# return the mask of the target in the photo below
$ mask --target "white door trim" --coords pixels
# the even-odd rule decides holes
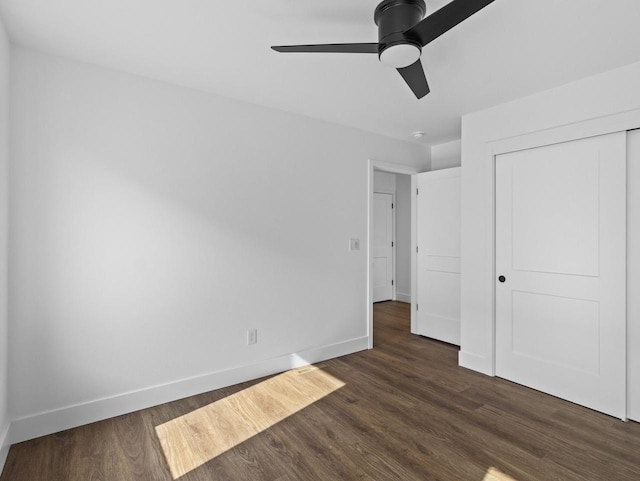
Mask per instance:
[[[487,363],[488,371],[484,366],[484,362],[472,353],[466,353],[464,343],[464,334],[460,354],[459,364],[495,377],[495,357],[496,349],[495,342],[496,320],[495,309],[496,305],[495,282],[496,271],[495,262],[496,229],[495,214],[495,196],[496,190],[495,177],[496,155],[564,142],[622,131],[626,131],[640,128],[640,109],[629,111],[547,129],[498,140],[486,142],[485,158],[489,167],[486,180],[490,186],[491,198],[489,199],[493,216],[491,233],[492,237],[491,244],[493,248],[490,262],[492,267],[486,274],[486,295],[490,296],[492,309],[491,316],[491,323],[490,348],[488,352],[490,356]]]
[[[367,261],[366,323],[367,327],[368,346],[369,350],[373,348],[373,294],[372,269],[373,255],[371,247],[371,240],[373,236],[373,222],[374,174],[375,170],[398,174],[412,175],[420,172],[419,168],[404,165],[368,159],[367,166],[368,197],[367,200],[367,237],[366,241]],[[416,273],[415,264],[416,260],[415,251],[416,240],[415,197],[411,195],[411,293],[415,292],[416,280]],[[412,330],[414,329],[415,317],[415,301],[412,294],[411,311],[411,318]],[[411,188],[415,189],[413,178],[412,179]]]
[[[638,288],[640,276],[640,253],[637,247],[640,243],[640,130],[634,129],[627,131],[627,357],[627,417],[640,423],[640,326],[638,322],[640,310],[640,301],[635,294]]]

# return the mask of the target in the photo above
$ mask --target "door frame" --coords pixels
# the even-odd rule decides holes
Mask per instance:
[[[366,246],[367,256],[366,309],[366,318],[368,345],[369,350],[373,348],[373,282],[372,278],[373,272],[372,266],[373,260],[373,254],[371,246],[371,242],[373,235],[373,210],[374,188],[374,171],[381,171],[394,174],[412,175],[420,172],[420,168],[370,159],[368,159],[367,166],[367,233]],[[416,257],[415,253],[416,237],[416,219],[415,196],[411,195],[411,297],[411,319],[412,331],[414,330],[415,316],[415,296],[416,276],[417,272],[415,266]],[[412,176],[411,185],[412,192],[415,189],[415,181]]]
[[[495,286],[496,270],[496,176],[496,157],[499,155],[539,147],[578,140],[603,135],[640,128],[640,109],[565,125],[486,143],[486,158],[489,162],[491,185],[491,203],[493,216],[492,223],[492,236],[491,283],[487,282],[487,289],[490,285],[492,307],[491,324],[492,332],[490,338],[490,372],[486,373],[495,377],[496,373],[496,294]],[[627,386],[629,382],[629,340],[627,336]],[[627,280],[627,306],[630,299]],[[626,321],[628,327],[629,320],[628,315]],[[630,235],[627,230],[627,240]],[[630,404],[627,398],[627,407]],[[629,220],[627,216],[627,228]]]
[[[635,133],[627,132],[627,357],[627,418],[640,423],[640,391],[638,387],[640,378],[640,325],[632,325],[631,319],[637,319],[640,312],[640,301],[637,297],[632,295],[633,290],[637,289],[640,272],[640,257],[636,249],[632,253],[631,246],[636,246],[640,244],[640,222],[633,219],[640,219],[640,150],[637,150],[636,137],[640,137],[640,129],[632,129]]]
[[[491,331],[486,339],[489,343],[486,353],[488,358],[466,351],[463,337],[459,360],[460,365],[495,377],[496,369],[495,363],[496,353],[496,294],[495,289],[496,267],[496,240],[495,203],[496,187],[495,176],[497,155],[537,147],[593,137],[618,132],[640,129],[640,108],[626,111],[589,119],[505,138],[498,140],[486,139],[484,156],[489,190],[487,192],[486,201],[492,212],[490,235],[491,255],[484,274],[485,280],[483,297],[489,301],[489,324]],[[627,313],[627,387],[632,380],[631,363],[631,341],[629,334],[629,317]],[[629,291],[629,264],[627,258],[627,312],[631,303],[636,302]],[[627,191],[627,229],[629,228],[629,195]],[[628,387],[627,389],[627,411],[632,404]],[[629,231],[627,230],[627,257],[629,254]],[[464,321],[462,325],[463,333],[465,328]],[[630,166],[627,165],[627,174]]]

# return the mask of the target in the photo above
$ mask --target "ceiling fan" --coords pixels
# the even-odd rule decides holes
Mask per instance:
[[[438,37],[476,13],[495,0],[454,0],[425,18],[426,6],[424,0],[384,0],[375,9],[374,20],[378,28],[379,43],[316,44],[311,45],[274,46],[270,47],[279,52],[328,53],[373,53],[378,54],[381,63],[395,67],[419,100],[430,92],[427,80],[420,59],[422,48]]]

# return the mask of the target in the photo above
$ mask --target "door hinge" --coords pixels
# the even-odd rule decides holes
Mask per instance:
[[[394,243],[392,240],[391,247],[394,247]]]
[[[419,195],[419,189],[416,189],[416,195]]]
[[[391,207],[393,210],[394,207],[394,203],[392,203]]]
[[[394,280],[392,280],[391,283],[392,287],[394,284]]]
[[[419,247],[417,245],[416,247],[416,253],[420,252],[419,251]]]
[[[419,305],[417,303],[416,305],[416,311],[420,310],[419,309]]]

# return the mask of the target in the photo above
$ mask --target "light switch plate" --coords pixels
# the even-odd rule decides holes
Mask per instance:
[[[247,345],[252,345],[257,344],[257,329],[249,329],[247,332]]]
[[[349,244],[349,250],[351,251],[355,251],[360,250],[360,239],[355,238],[351,238]]]

